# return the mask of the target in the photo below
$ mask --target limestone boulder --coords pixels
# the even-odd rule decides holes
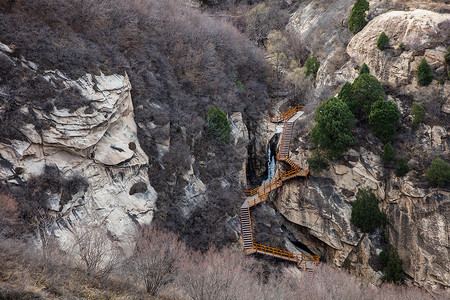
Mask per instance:
[[[417,68],[423,58],[427,60],[433,70],[437,72],[444,67],[443,58],[446,52],[446,46],[450,32],[448,24],[450,20],[450,14],[438,13],[421,9],[410,11],[392,11],[379,15],[372,20],[358,33],[351,39],[347,46],[347,55],[360,66],[365,62],[368,66],[371,73],[383,83],[404,94],[412,95],[416,98],[427,98],[431,99],[438,95],[444,96],[445,87],[435,80],[429,87],[419,87],[417,81]],[[389,47],[381,52],[376,46],[378,37],[382,31],[390,38]],[[398,46],[402,44],[402,49]]]

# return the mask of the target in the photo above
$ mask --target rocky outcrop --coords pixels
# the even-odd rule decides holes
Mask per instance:
[[[356,62],[359,66],[366,63],[374,76],[400,94],[406,94],[425,101],[431,101],[437,98],[450,99],[449,88],[435,80],[429,87],[418,87],[417,78],[417,68],[423,58],[426,58],[436,75],[437,79],[440,77],[445,78],[446,74],[443,58],[446,52],[446,45],[449,41],[450,31],[450,14],[441,14],[424,10],[415,10],[410,12],[394,11],[383,14],[375,18],[360,32],[353,37],[347,47],[347,53],[351,58],[351,63]],[[377,40],[381,32],[385,32],[390,41],[388,50],[380,51],[376,46]]]
[[[127,237],[135,227],[135,223],[147,224],[151,222],[156,198],[156,193],[150,183],[146,169],[148,158],[141,148],[137,137],[130,91],[131,87],[127,75],[95,75],[87,74],[77,80],[71,80],[58,71],[46,71],[43,75],[48,81],[61,83],[67,87],[74,87],[87,99],[89,104],[74,111],[67,109],[54,109],[45,111],[35,107],[23,107],[24,112],[30,109],[40,123],[48,125],[38,129],[34,124],[16,124],[27,139],[24,141],[13,140],[0,144],[0,152],[3,160],[8,162],[9,168],[0,166],[0,177],[12,184],[19,184],[19,180],[25,182],[32,176],[38,176],[44,172],[45,166],[55,166],[60,170],[63,177],[79,176],[85,178],[90,185],[84,193],[78,193],[66,202],[54,196],[49,206],[62,218],[54,233],[64,241],[69,239],[69,232],[66,226],[71,227],[81,222],[92,224],[105,224],[111,236],[120,240]],[[20,174],[13,174],[20,169]]]
[[[358,189],[367,186],[371,187],[382,202],[381,206],[388,216],[387,236],[389,243],[397,247],[404,262],[405,272],[421,285],[438,292],[443,288],[449,288],[450,260],[449,262],[450,191],[417,187],[416,171],[411,171],[409,176],[399,178],[385,170],[380,160],[381,149],[374,151],[360,147],[346,152],[340,164],[337,162],[321,173],[312,175],[307,182],[293,181],[281,187],[275,201],[276,209],[290,222],[289,229],[298,239],[316,254],[321,254],[326,261],[341,266],[346,258],[349,258],[355,271],[374,283],[378,281],[382,274],[376,266],[376,257],[382,249],[386,249],[387,244],[382,242],[380,233],[370,235],[364,234],[351,223],[352,204]],[[309,154],[302,150],[307,145],[301,145],[298,150],[299,154],[292,159],[302,161]]]
[[[299,9],[292,17],[288,27],[297,33],[309,50],[315,53],[321,63],[316,82],[316,89],[308,101],[305,118],[301,124],[301,134],[295,144],[293,161],[304,161],[312,146],[308,135],[314,110],[320,102],[336,94],[346,81],[352,82],[358,75],[359,67],[365,62],[371,71],[387,88],[387,99],[398,104],[401,122],[394,146],[397,154],[406,158],[411,171],[405,177],[397,178],[392,170],[387,169],[380,161],[383,145],[372,134],[358,132],[357,146],[344,154],[343,158],[332,163],[327,171],[314,175],[306,182],[299,181],[286,184],[275,199],[275,205],[288,221],[286,225],[297,238],[316,254],[320,254],[327,261],[340,266],[347,257],[351,262],[353,271],[374,283],[378,281],[382,274],[376,262],[376,255],[390,244],[398,248],[406,274],[416,283],[438,293],[450,293],[449,244],[450,237],[449,190],[431,188],[424,175],[433,157],[449,157],[448,120],[450,92],[448,79],[443,84],[437,79],[445,77],[443,59],[450,34],[450,16],[440,1],[370,1],[369,22],[363,30],[354,36],[348,35],[347,20],[354,1],[328,1],[315,0],[302,2]],[[379,206],[388,214],[387,236],[382,240],[380,232],[371,235],[363,234],[350,223],[351,206],[358,188],[370,186],[382,202]],[[423,58],[428,59],[436,78],[428,88],[417,85],[417,66]],[[410,113],[412,101],[419,102],[426,107],[428,120],[417,127],[412,127]],[[390,47],[383,51],[377,49],[376,44],[379,34],[384,31],[390,39]],[[390,11],[395,8],[412,10],[408,11]],[[325,20],[326,26],[314,20]],[[417,9],[435,9],[435,12]],[[403,49],[398,48],[403,42]]]

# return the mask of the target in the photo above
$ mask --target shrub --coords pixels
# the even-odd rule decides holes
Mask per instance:
[[[403,157],[401,157],[397,160],[397,164],[396,175],[399,177],[406,175],[409,171],[409,167],[406,161]]]
[[[359,71],[359,75],[366,73],[369,74],[370,72],[369,68],[368,67],[364,62]]]
[[[412,117],[413,115],[413,119],[412,123],[413,125],[417,125],[421,123],[422,122],[426,112],[424,108],[419,103],[415,102],[414,102],[412,106],[411,113]]]
[[[375,76],[365,73],[358,76],[355,80],[352,86],[352,97],[351,101],[352,113],[356,114],[361,111],[365,113],[369,112],[371,107],[373,103],[381,98],[384,98],[384,93],[383,88],[381,84]]]
[[[321,149],[327,151],[327,157],[332,158],[336,158],[342,155],[343,152],[350,146],[354,144],[354,138],[350,130],[350,129],[354,122],[354,116],[343,101],[337,98],[331,98],[319,106],[316,111],[315,120],[318,124],[313,128],[311,136],[312,141]]]
[[[126,263],[130,271],[135,274],[138,280],[144,283],[147,292],[152,296],[157,295],[164,287],[175,279],[180,262],[186,258],[185,245],[179,241],[177,236],[174,233],[164,232],[160,230],[147,227],[142,227],[136,233],[134,237],[134,245],[133,254]]]
[[[450,164],[449,164],[440,158],[435,158],[430,166],[427,170],[425,174],[426,177],[429,181],[438,186],[442,186],[450,182]]]
[[[353,203],[352,207],[351,218],[352,222],[364,232],[370,233],[375,229],[386,224],[386,214],[380,211],[378,205],[378,199],[369,187],[359,189],[356,195],[356,199]]]
[[[253,7],[245,17],[247,25],[246,31],[249,36],[259,44],[263,44],[271,30],[282,30],[287,23],[289,19],[289,15],[284,11],[270,6],[270,4],[260,3]]]
[[[319,172],[327,168],[328,166],[327,160],[325,158],[321,152],[317,150],[315,150],[310,157],[307,158],[308,163],[310,168],[315,172]]]
[[[342,266],[343,269],[351,270],[350,269],[351,264],[349,259],[347,258],[346,258],[343,263]]]
[[[444,60],[447,65],[450,65],[450,46],[447,47],[447,52],[444,57]]]
[[[396,123],[398,122],[399,116],[397,106],[395,103],[381,99],[373,103],[371,110],[369,118],[369,124],[371,125],[371,129],[375,136],[379,137],[384,143],[390,142],[395,138],[396,130]]]
[[[379,50],[383,51],[389,43],[389,39],[387,35],[383,32],[379,35],[379,37],[377,41],[377,47]]]
[[[349,30],[354,34],[358,33],[367,23],[366,18],[366,13],[369,9],[369,3],[365,0],[356,0],[356,1],[351,11],[348,23]]]
[[[404,44],[402,41],[398,46],[399,49],[403,51],[404,49]]]
[[[212,107],[208,112],[207,118],[207,122],[208,130],[215,136],[218,141],[224,142],[228,141],[230,135],[231,129],[230,125],[228,121],[227,117],[224,112],[219,109],[221,108]]]
[[[360,103],[353,98],[352,93],[352,86],[353,85],[348,82],[346,82],[341,89],[341,90],[338,95],[338,98],[342,100],[347,106],[354,115],[356,115],[359,111],[360,107]]]
[[[397,249],[393,246],[390,252],[388,259],[386,268],[384,269],[385,273],[385,274],[382,278],[382,280],[386,282],[400,284],[400,283],[404,283],[404,273],[402,265],[403,262],[401,258],[399,257]]]
[[[383,153],[382,158],[383,162],[389,165],[392,163],[395,157],[395,153],[393,148],[389,142],[385,144]]]
[[[424,57],[418,67],[418,81],[419,85],[424,86],[428,86],[432,81],[434,77],[433,72],[432,74],[431,68],[425,58]]]
[[[309,56],[305,63],[305,75],[308,76],[312,76],[314,80],[315,79],[319,68],[320,64],[316,57],[312,54],[311,54],[310,58]]]
[[[382,250],[379,254],[378,258],[380,263],[384,269],[387,266],[389,258],[389,254],[386,251]]]

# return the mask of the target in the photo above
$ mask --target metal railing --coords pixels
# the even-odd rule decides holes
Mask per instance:
[[[252,248],[245,248],[245,254],[259,253],[279,258],[297,263],[297,267],[304,270],[312,270],[308,268],[307,262],[312,262],[315,267],[319,262],[319,256],[309,255],[300,253],[296,253],[260,244],[254,243],[251,227],[250,207],[254,206],[268,199],[268,193],[283,185],[283,181],[287,180],[294,177],[299,176],[307,177],[309,170],[300,170],[300,167],[289,158],[289,153],[280,155],[284,140],[288,137],[290,144],[291,134],[285,135],[285,131],[288,118],[289,119],[299,111],[303,110],[303,106],[298,105],[277,117],[269,117],[269,121],[276,122],[284,121],[279,150],[278,155],[278,160],[287,162],[292,168],[289,170],[275,177],[271,180],[252,190],[242,190],[248,196],[259,195],[253,199],[247,201],[248,219],[250,226],[250,235],[252,243]]]
[[[282,121],[290,119],[293,116],[299,111],[303,110],[304,108],[304,106],[303,106],[298,105],[292,108],[291,108],[285,112],[278,116],[272,117],[268,116],[267,119],[271,122],[278,123]]]

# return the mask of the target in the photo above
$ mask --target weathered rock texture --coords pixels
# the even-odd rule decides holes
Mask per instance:
[[[446,46],[450,39],[450,14],[441,14],[424,10],[415,10],[410,12],[394,11],[383,14],[373,19],[363,30],[353,37],[347,47],[347,53],[357,65],[367,64],[372,74],[399,94],[406,94],[425,101],[438,98],[450,99],[450,90],[446,84],[442,85],[436,79],[429,87],[419,87],[417,81],[417,68],[424,57],[435,72],[437,77],[445,77],[445,67],[443,63],[443,58],[446,52]],[[375,45],[381,32],[385,32],[390,41],[388,50],[380,51]],[[404,51],[398,47],[402,43]]]
[[[450,293],[450,191],[431,187],[423,175],[434,157],[449,158],[449,80],[442,84],[435,80],[429,87],[420,87],[417,83],[417,66],[423,58],[427,58],[437,79],[445,77],[443,59],[445,48],[450,42],[450,16],[440,1],[370,1],[369,22],[363,30],[352,37],[346,28],[348,16],[354,1],[304,1],[292,17],[288,28],[299,34],[304,44],[317,55],[321,63],[316,82],[316,89],[308,103],[305,116],[295,125],[301,134],[293,144],[294,161],[305,161],[311,147],[309,135],[313,113],[318,104],[337,93],[346,81],[352,82],[358,75],[359,67],[365,62],[373,74],[386,86],[387,98],[397,104],[401,115],[397,138],[393,144],[397,155],[406,158],[411,171],[404,177],[397,178],[392,170],[385,168],[380,159],[383,144],[372,135],[361,128],[354,129],[358,143],[340,159],[331,163],[329,169],[313,176],[307,181],[295,180],[283,186],[274,201],[277,208],[288,220],[287,226],[297,238],[316,254],[320,254],[325,260],[339,266],[348,258],[351,262],[353,271],[376,283],[382,274],[375,258],[381,250],[387,249],[388,245],[381,237],[382,233],[362,234],[350,221],[351,208],[358,188],[370,186],[382,201],[380,206],[388,215],[387,242],[398,248],[406,274],[416,283],[438,293]],[[413,100],[421,103],[427,110],[426,122],[417,127],[411,127],[412,118],[409,114]],[[384,31],[390,39],[390,47],[384,51],[377,50],[376,43],[379,34]],[[420,10],[415,8],[435,8],[435,12]],[[389,11],[395,8],[412,11]],[[403,51],[398,47],[401,42],[404,46]],[[328,26],[316,20],[323,20]]]
[[[50,206],[65,222],[58,222],[59,225],[75,226],[79,223],[105,224],[112,236],[120,239],[125,238],[132,232],[135,223],[148,224],[152,219],[156,194],[150,183],[146,169],[149,160],[139,145],[137,137],[130,91],[131,87],[127,75],[99,76],[88,74],[76,80],[70,80],[58,71],[45,71],[44,76],[50,81],[62,81],[64,85],[75,87],[89,100],[89,106],[82,107],[72,112],[67,109],[54,109],[48,112],[32,107],[23,107],[24,110],[32,109],[37,118],[47,125],[38,131],[33,124],[16,124],[26,137],[26,141],[11,140],[10,143],[0,143],[0,151],[2,158],[10,163],[12,167],[0,167],[0,178],[14,184],[19,179],[25,181],[32,176],[39,176],[44,170],[45,166],[56,166],[64,177],[80,176],[87,180],[89,187],[85,193],[78,193],[67,203],[62,203],[60,198],[52,199]],[[63,242],[68,238],[69,232],[65,226],[54,229]],[[13,173],[18,167],[23,172],[19,175]]]

